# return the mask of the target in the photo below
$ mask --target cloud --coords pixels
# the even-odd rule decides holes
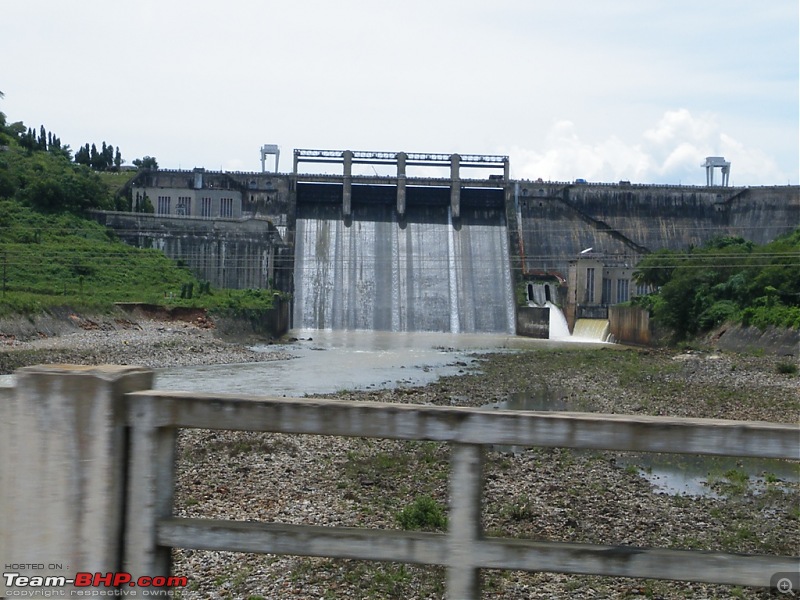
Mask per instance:
[[[577,178],[609,182],[624,180],[642,183],[655,183],[704,185],[706,172],[700,166],[707,156],[724,156],[731,164],[731,183],[739,185],[772,185],[784,183],[789,177],[779,169],[775,160],[759,149],[748,147],[722,130],[715,114],[693,115],[688,109],[667,110],[655,125],[643,131],[638,141],[625,140],[613,135],[604,140],[590,141],[583,139],[572,121],[563,120],[553,123],[545,140],[545,148],[541,150],[517,147],[509,150],[515,177],[559,181],[571,181]]]

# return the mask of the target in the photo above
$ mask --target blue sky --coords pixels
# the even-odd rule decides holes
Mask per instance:
[[[732,162],[731,180],[734,185],[799,184],[798,0],[709,0],[704,2],[639,0],[487,0],[381,2],[360,0],[213,1],[207,0],[80,0],[5,0],[0,7],[3,30],[0,40],[0,89],[6,94],[0,108],[12,120],[53,131],[74,149],[88,141],[118,145],[126,161],[152,154],[164,168],[260,170],[259,147],[267,142],[281,146],[281,170],[290,171],[293,147],[420,152],[509,154],[513,177],[703,184],[706,176],[700,165],[708,155],[721,155]]]

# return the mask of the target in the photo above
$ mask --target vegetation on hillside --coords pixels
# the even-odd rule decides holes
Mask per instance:
[[[71,160],[69,147],[62,144],[59,138],[41,127],[38,135],[21,123],[7,124],[5,115],[0,112],[0,314],[38,312],[49,307],[66,305],[77,309],[106,310],[116,302],[139,302],[212,308],[230,313],[263,309],[271,306],[274,294],[266,290],[213,290],[184,267],[169,259],[161,251],[135,248],[118,241],[112,231],[81,215],[88,209],[128,210],[127,201],[114,193],[128,179],[125,174],[111,172],[121,161],[118,149],[115,155],[106,144],[99,154],[88,144],[89,165]],[[155,168],[155,159],[146,156],[146,167]]]
[[[638,283],[658,288],[658,292],[635,299],[635,303],[650,310],[655,322],[671,330],[677,339],[684,339],[707,331],[725,322],[738,322],[764,329],[770,325],[789,328],[800,328],[800,228],[760,247],[740,237],[717,237],[700,248],[693,248],[686,252],[662,250],[649,255],[638,266],[634,277]]]

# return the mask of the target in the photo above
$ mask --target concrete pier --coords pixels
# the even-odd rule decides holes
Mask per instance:
[[[342,153],[343,159],[343,216],[348,217],[351,215],[352,209],[352,169],[353,155],[352,151],[347,150]]]
[[[453,219],[458,219],[460,215],[460,193],[461,189],[460,176],[460,163],[461,157],[457,154],[450,155],[451,175],[451,214]]]
[[[400,217],[405,216],[406,204],[406,185],[407,181],[406,172],[407,153],[401,152],[396,155],[397,159],[397,212]]]

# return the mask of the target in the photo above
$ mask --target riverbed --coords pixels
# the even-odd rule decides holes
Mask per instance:
[[[207,330],[181,323],[142,322],[116,330],[97,329],[5,347],[0,356],[6,368],[44,362],[144,364],[156,369],[156,387],[226,392],[335,397],[344,400],[487,407],[516,398],[557,397],[556,408],[611,413],[717,418],[796,423],[800,412],[800,378],[777,369],[781,358],[710,351],[672,351],[550,342],[510,337],[368,334],[297,331],[291,343],[246,347],[219,341]],[[764,469],[761,482],[737,464],[719,469],[704,494],[668,493],[643,476],[651,468],[635,457],[606,453],[534,448],[518,451],[490,450],[486,457],[483,528],[488,534],[562,541],[790,555],[800,555],[800,489],[780,471]],[[180,432],[175,511],[179,516],[398,529],[398,514],[421,495],[448,506],[448,447],[431,443],[409,444],[389,441],[188,430]],[[173,570],[191,581],[182,598],[442,598],[442,569],[286,556],[274,557],[176,549]],[[483,585],[493,598],[769,598],[767,591],[720,586],[486,570]]]

